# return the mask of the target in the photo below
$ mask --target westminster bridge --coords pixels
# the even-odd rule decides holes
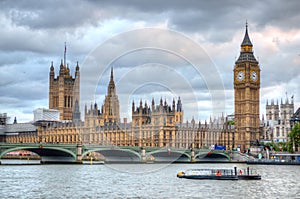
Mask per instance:
[[[24,150],[32,152],[40,156],[41,160],[41,163],[81,163],[85,160],[88,160],[93,158],[92,154],[101,154],[102,160],[106,163],[133,163],[152,162],[156,163],[165,162],[171,163],[206,162],[231,161],[231,151],[226,151],[203,149],[168,148],[148,147],[118,146],[112,145],[108,146],[92,144],[76,144],[42,143],[44,144],[36,143],[0,143],[0,159],[2,158],[10,152],[17,151],[22,151]]]

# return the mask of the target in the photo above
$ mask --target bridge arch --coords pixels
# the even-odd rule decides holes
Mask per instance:
[[[10,152],[15,151],[25,150],[33,152],[39,155],[41,158],[46,155],[50,155],[54,153],[56,154],[54,155],[60,155],[64,156],[64,155],[73,157],[75,162],[76,158],[76,154],[72,151],[64,148],[53,147],[49,147],[45,146],[41,147],[33,146],[34,147],[27,146],[21,147],[23,146],[17,146],[19,147],[15,147],[7,149],[1,152],[0,157],[1,158],[6,154]]]
[[[206,152],[200,152],[195,155],[195,159],[225,159],[229,160],[231,159],[229,154],[227,154],[221,151],[210,151]]]
[[[147,158],[150,155],[154,157],[154,161],[158,162],[160,161],[175,162],[190,162],[191,160],[191,155],[189,154],[185,151],[166,151],[165,149],[163,150],[159,150],[146,153]]]
[[[105,158],[106,160],[104,161],[140,161],[141,159],[141,154],[133,150],[127,149],[115,148],[117,149],[107,148],[94,148],[85,151],[82,153],[82,157],[84,157],[88,154],[92,152],[98,152],[102,154]],[[114,159],[111,157],[118,157],[121,159]]]

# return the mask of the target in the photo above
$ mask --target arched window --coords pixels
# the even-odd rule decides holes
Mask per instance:
[[[283,119],[286,119],[286,111],[284,109],[283,115]]]
[[[67,107],[67,96],[64,96],[64,107]]]

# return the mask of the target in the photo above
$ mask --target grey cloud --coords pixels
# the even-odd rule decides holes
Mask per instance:
[[[1,86],[0,91],[2,93],[2,97],[9,97],[19,99],[22,101],[26,101],[35,100],[47,97],[47,95],[48,85],[43,82],[29,81],[26,82],[22,81],[23,82],[18,82],[18,84],[13,84],[7,85],[4,87]]]
[[[2,1],[1,6],[5,11],[7,17],[11,19],[12,23],[16,24],[18,26],[23,26],[28,27],[32,29],[47,29],[60,28],[64,29],[70,27],[78,27],[87,24],[92,25],[96,19],[100,17],[101,13],[94,9],[91,4],[89,4],[85,1],[45,1],[18,1],[14,2],[6,1]]]
[[[262,28],[269,25],[277,26],[282,28],[285,30],[289,30],[295,28],[299,28],[300,26],[299,22],[300,18],[299,8],[300,6],[300,2],[296,0],[284,1],[277,0],[273,1],[274,0],[270,0],[266,1],[259,1],[259,3],[256,3],[256,11],[254,16],[253,14],[253,18],[257,25]]]
[[[89,77],[95,73],[95,67],[99,67],[107,61],[105,57],[110,55],[116,47],[123,49],[130,45],[134,46],[144,37],[150,37],[151,35],[136,35],[130,38],[122,38],[112,43],[95,57],[91,65],[86,66],[84,61],[91,58],[89,52],[105,41],[113,35],[125,30],[113,23],[114,29],[104,29],[116,20],[126,21],[126,31],[131,28],[131,24],[141,22],[142,26],[148,27],[166,23],[168,27],[180,32],[192,38],[196,38],[200,45],[210,45],[209,54],[211,58],[217,60],[217,67],[221,75],[225,89],[227,104],[226,110],[231,114],[232,110],[233,84],[232,70],[235,61],[233,56],[238,56],[240,44],[243,38],[245,19],[249,21],[250,37],[254,38],[252,33],[265,31],[270,25],[283,31],[297,29],[300,24],[299,1],[253,1],[249,2],[225,1],[125,1],[121,0],[113,1],[0,1],[0,25],[2,26],[0,44],[0,88],[2,95],[1,101],[8,106],[25,107],[35,107],[34,103],[47,107],[48,79],[50,63],[54,61],[57,75],[60,60],[63,56],[63,45],[67,40],[68,50],[67,58],[72,71],[78,60],[83,73],[82,80],[90,83],[91,79],[83,77],[85,74]],[[253,42],[256,57],[261,57],[260,61],[262,72],[262,87],[269,87],[275,84],[283,86],[295,91],[295,95],[300,96],[297,73],[299,67],[297,63],[299,45],[278,38],[280,50],[278,54],[273,54],[267,49],[262,48],[264,44]],[[133,67],[151,63],[164,64],[169,66],[188,81],[195,92],[199,102],[203,104],[201,114],[206,114],[209,97],[204,79],[214,79],[216,74],[208,74],[204,77],[196,75],[192,69],[185,70],[186,65],[190,67],[188,61],[167,52],[153,53],[144,50],[142,53],[133,52],[125,55],[115,61],[116,71],[115,75],[117,83],[123,73]],[[191,55],[203,60],[207,55],[202,52],[193,52],[184,41],[171,41],[166,37],[157,35],[155,42],[163,44],[168,48],[177,48],[182,47],[183,52],[187,49]],[[193,103],[193,93],[188,92],[180,81],[173,80],[174,76],[170,76],[168,83],[181,94],[186,105],[186,112],[192,111]],[[145,76],[150,79],[155,79],[155,74],[144,73],[139,75],[132,73],[132,78],[124,85],[136,89]],[[164,89],[157,87],[151,88],[147,86],[147,91],[140,89],[136,94],[140,96],[153,95],[159,98],[160,94],[164,94]],[[109,71],[104,78],[97,77],[100,85],[95,92],[97,97],[106,93]],[[126,90],[117,87],[118,95],[126,94]],[[238,42],[233,46],[232,42],[239,36]],[[149,40],[147,45],[151,46],[153,41]],[[168,78],[164,73],[160,78]],[[26,88],[33,88],[26,93]],[[256,49],[263,49],[263,53]],[[282,72],[282,68],[289,69]],[[41,85],[41,91],[37,87]],[[22,100],[28,104],[21,103]],[[204,62],[204,67],[208,64]],[[213,83],[211,87],[216,87]],[[2,110],[7,110],[2,106]]]
[[[249,2],[225,1],[199,1],[195,0],[185,1],[175,1],[171,0],[161,1],[126,1],[119,0],[115,1],[23,1],[14,2],[8,1],[2,1],[1,6],[9,18],[18,25],[23,25],[32,28],[54,28],[81,27],[85,25],[100,25],[101,21],[111,18],[127,18],[133,20],[139,19],[148,21],[156,15],[165,16],[165,19],[170,19],[171,26],[185,31],[190,30],[196,31],[207,30],[214,31],[217,29],[221,30],[227,27],[238,27],[240,20],[243,22],[247,19],[250,21],[257,21],[259,26],[264,26],[271,23],[280,26],[289,27],[294,26],[298,27],[299,15],[298,8],[300,3],[296,0],[291,0],[287,2],[279,1],[253,1]],[[284,23],[287,19],[289,19],[290,24]]]

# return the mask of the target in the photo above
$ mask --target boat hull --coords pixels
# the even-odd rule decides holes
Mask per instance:
[[[284,162],[268,161],[247,161],[246,163],[249,165],[300,165],[300,162]]]
[[[261,180],[261,176],[259,175],[238,175],[238,179],[241,180]]]
[[[183,175],[181,176],[176,176],[179,178],[193,179],[202,180],[208,180],[206,179],[213,180],[238,180],[238,177],[236,176],[221,176],[205,175],[191,175],[189,176]]]

